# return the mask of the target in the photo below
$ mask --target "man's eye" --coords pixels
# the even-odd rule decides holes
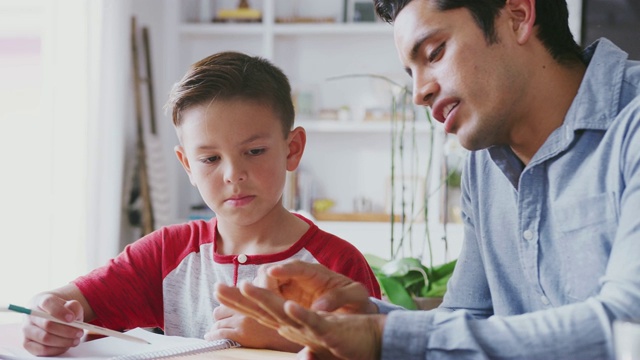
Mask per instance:
[[[429,62],[433,62],[439,58],[441,54],[444,49],[445,45],[445,43],[443,43],[440,45],[433,51],[429,54],[428,59]]]
[[[252,149],[248,151],[249,155],[253,155],[254,156],[259,155],[265,152],[267,150],[263,148],[259,148],[257,149]]]

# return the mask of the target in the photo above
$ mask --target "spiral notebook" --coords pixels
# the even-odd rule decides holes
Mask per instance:
[[[82,343],[76,347],[70,349],[65,353],[54,359],[99,359],[122,360],[135,360],[158,359],[198,354],[237,347],[241,345],[231,340],[207,341],[203,339],[168,336],[153,333],[140,328],[136,328],[125,333],[146,340],[152,344],[141,344],[111,337],[107,337]],[[30,354],[25,350],[21,349],[9,350],[0,348],[0,359],[14,360],[31,359],[44,359]]]

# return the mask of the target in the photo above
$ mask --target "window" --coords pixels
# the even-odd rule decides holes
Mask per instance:
[[[87,0],[0,0],[0,79],[0,116],[2,127],[0,134],[0,150],[3,168],[0,192],[0,227],[3,239],[0,254],[0,282],[3,288],[0,302],[25,304],[35,293],[63,285],[78,275],[87,271],[87,226],[89,218],[89,168],[91,124],[90,109],[90,54],[87,37],[88,9]],[[20,320],[7,314],[0,322]]]

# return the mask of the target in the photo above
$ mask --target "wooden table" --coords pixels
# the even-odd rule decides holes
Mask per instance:
[[[291,353],[260,349],[234,348],[201,354],[177,357],[171,359],[200,360],[198,359],[217,360],[232,360],[287,359],[296,359],[296,353]],[[22,335],[20,322],[13,324],[0,324],[0,347],[11,348],[22,348]]]

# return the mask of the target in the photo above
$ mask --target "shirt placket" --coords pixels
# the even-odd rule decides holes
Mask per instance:
[[[519,182],[519,191],[518,204],[520,217],[519,222],[519,238],[522,267],[530,285],[538,296],[543,306],[549,306],[550,302],[541,286],[539,265],[538,261],[539,255],[539,229],[543,204],[545,197],[545,186],[543,164],[524,169]]]
[[[233,281],[234,286],[237,286],[239,275],[239,271],[240,265],[246,264],[248,260],[248,256],[244,254],[239,254],[235,256],[234,255],[233,262],[234,266]]]

